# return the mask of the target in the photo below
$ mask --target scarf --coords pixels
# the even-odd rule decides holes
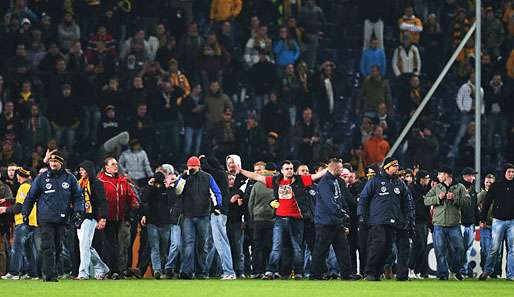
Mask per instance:
[[[32,94],[31,92],[26,92],[28,93],[22,92],[20,92],[20,94],[23,100],[23,102],[26,102],[24,103],[28,102]]]
[[[81,178],[79,181],[80,188],[83,190],[85,205],[85,213],[87,214],[91,214],[92,212],[91,198],[91,194],[90,183],[88,178]]]

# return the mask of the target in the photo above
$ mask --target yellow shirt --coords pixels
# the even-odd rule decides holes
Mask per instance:
[[[30,183],[23,183],[19,188],[17,192],[16,197],[15,203],[18,203],[23,204],[26,197],[29,191],[31,186]],[[36,204],[35,204],[29,216],[29,225],[37,227]],[[18,225],[23,224],[23,217],[21,213],[17,213],[19,214],[15,214],[15,225]]]

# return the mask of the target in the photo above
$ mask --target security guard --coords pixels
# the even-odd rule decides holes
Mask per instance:
[[[80,217],[84,212],[84,198],[75,177],[63,167],[64,159],[61,153],[56,151],[49,157],[49,170],[36,177],[24,202],[22,212],[24,221],[27,222],[34,205],[37,201],[37,218],[42,240],[41,247],[43,281],[57,282],[55,265],[61,252],[62,241],[66,224],[67,224],[71,206],[74,213],[73,217],[76,221],[80,221]]]
[[[405,183],[398,178],[399,164],[397,160],[389,157],[384,160],[382,173],[377,175],[367,183],[360,196],[357,214],[361,222],[369,225],[368,246],[368,253],[366,271],[366,280],[373,281],[379,281],[383,271],[386,258],[392,253],[393,240],[397,243],[398,255],[397,280],[408,280],[408,269],[407,264],[409,253],[409,232],[414,228],[414,210],[411,195]]]

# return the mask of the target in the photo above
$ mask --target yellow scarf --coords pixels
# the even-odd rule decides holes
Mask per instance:
[[[93,210],[92,211],[91,199],[91,195],[90,184],[89,179],[86,179],[82,178],[79,180],[79,184],[84,193],[85,209],[86,214],[91,214]]]
[[[30,92],[26,92],[28,93],[21,92],[20,94],[23,99],[24,102],[28,102],[30,97],[31,97],[32,93]]]

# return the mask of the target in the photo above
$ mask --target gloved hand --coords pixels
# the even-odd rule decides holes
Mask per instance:
[[[280,204],[278,200],[274,199],[276,200],[272,200],[269,204],[273,209],[275,209],[279,208]]]
[[[80,229],[81,225],[83,221],[82,215],[80,213],[76,212],[75,212],[72,217],[70,222],[76,229]]]

